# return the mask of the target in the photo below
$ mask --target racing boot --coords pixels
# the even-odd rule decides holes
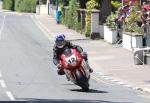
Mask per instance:
[[[58,75],[64,75],[65,73],[63,69],[58,69],[57,71]]]
[[[63,69],[61,64],[58,64],[57,66],[58,70],[57,71],[58,75],[64,75],[65,73]]]
[[[89,68],[89,72],[92,73],[93,71],[93,70],[90,66]]]
[[[88,69],[89,67],[89,72],[92,73],[93,71],[93,70],[90,66],[88,62],[89,61],[86,61],[87,65]]]
[[[93,70],[90,66],[89,68],[89,72],[92,73],[93,71]]]

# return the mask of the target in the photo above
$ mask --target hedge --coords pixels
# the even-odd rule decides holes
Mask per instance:
[[[68,27],[74,29],[76,29],[75,26],[77,22],[77,10],[79,7],[79,6],[76,1],[77,0],[70,0],[69,2],[68,15]]]
[[[36,12],[36,6],[37,0],[15,0],[15,10],[21,12]]]
[[[3,0],[3,6],[2,4],[3,9],[12,10],[14,10],[14,0]]]

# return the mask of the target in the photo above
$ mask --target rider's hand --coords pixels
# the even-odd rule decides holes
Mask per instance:
[[[58,69],[61,69],[62,67],[61,63],[60,65],[59,63],[57,66]]]

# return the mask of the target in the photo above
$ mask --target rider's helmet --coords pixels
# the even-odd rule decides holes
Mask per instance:
[[[59,48],[63,48],[66,43],[65,36],[64,34],[60,33],[61,34],[57,34],[55,38],[55,42],[57,47]]]

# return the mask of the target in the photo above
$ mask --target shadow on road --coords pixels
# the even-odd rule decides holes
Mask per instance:
[[[106,91],[101,91],[93,89],[91,89],[86,93],[109,93]],[[85,92],[81,89],[71,89],[71,91],[81,92]]]
[[[62,84],[65,85],[76,85],[74,84],[70,84],[72,83],[68,84]]]
[[[58,100],[52,99],[41,99],[27,98],[22,98],[24,99],[19,99],[19,101],[14,101],[14,103],[18,103],[16,102],[23,103],[132,103],[130,102],[114,102],[110,101],[96,100],[70,100],[56,99]],[[7,103],[7,101],[3,102],[6,103]],[[12,101],[8,101],[8,103],[10,102]]]

